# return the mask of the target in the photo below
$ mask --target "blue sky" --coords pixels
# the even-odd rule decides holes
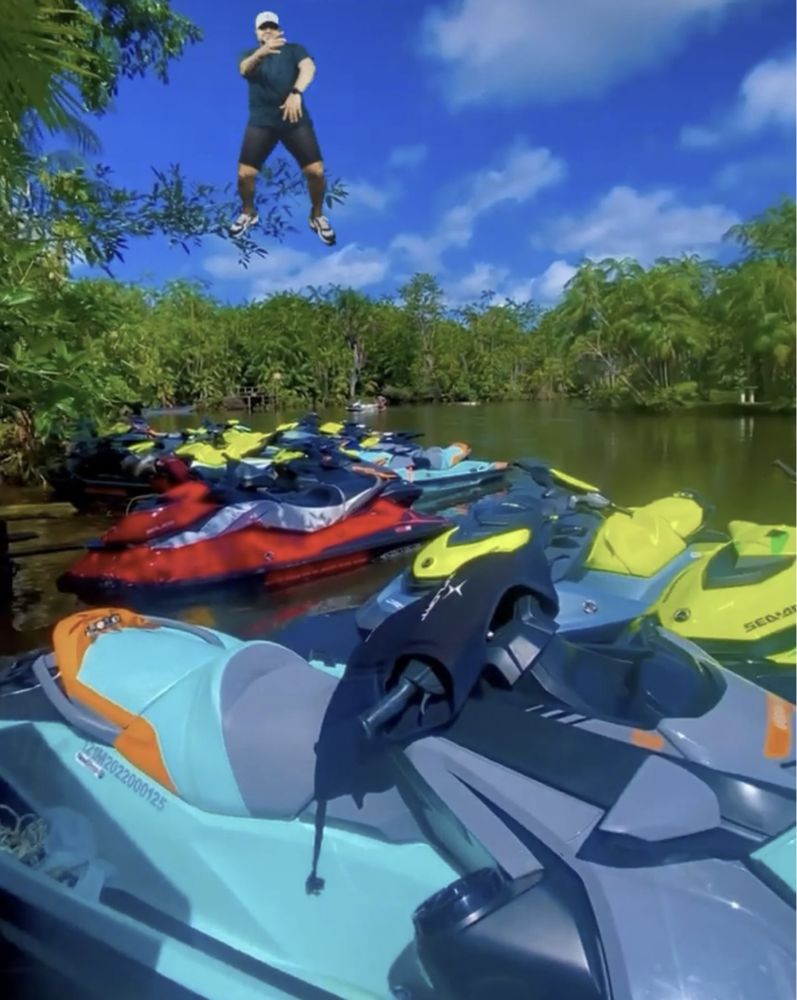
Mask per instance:
[[[132,246],[116,276],[157,285],[173,278],[201,278],[221,301],[253,300],[284,289],[339,283],[374,295],[391,294],[417,270],[436,274],[451,305],[474,300],[487,288],[499,296],[554,303],[568,277],[583,258],[630,254],[647,265],[658,256],[693,252],[729,259],[720,237],[731,226],[795,189],[795,29],[793,0],[447,0],[437,3],[403,0],[295,0],[275,4],[288,40],[302,42],[317,62],[317,76],[307,96],[330,176],[341,178],[351,192],[347,204],[330,212],[339,244],[329,250],[306,228],[304,199],[294,208],[298,231],[270,247],[269,257],[242,269],[232,246],[216,238],[188,255],[155,239]],[[152,80],[124,82],[113,111],[96,124],[103,156],[120,184],[149,186],[152,167],[179,162],[191,178],[220,185],[233,181],[246,113],[246,85],[237,72],[238,55],[252,42],[257,3],[180,0],[172,6],[201,26],[205,38],[173,66],[169,86]]]

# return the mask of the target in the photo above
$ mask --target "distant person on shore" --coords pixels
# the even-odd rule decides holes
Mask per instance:
[[[285,41],[277,13],[264,10],[255,17],[255,31],[259,46],[240,61],[239,68],[249,87],[249,117],[239,157],[238,188],[242,202],[242,211],[229,229],[231,237],[239,237],[260,220],[255,205],[256,181],[261,168],[279,141],[294,158],[306,178],[311,202],[310,227],[326,245],[335,245],[335,234],[323,212],[326,183],[323,160],[311,118],[304,104],[304,93],[315,76],[315,63],[302,45]]]

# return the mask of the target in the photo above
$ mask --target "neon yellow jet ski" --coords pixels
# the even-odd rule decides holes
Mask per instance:
[[[588,636],[591,641],[610,641],[653,603],[676,575],[716,550],[728,536],[705,529],[705,508],[695,496],[683,493],[657,499],[640,507],[557,515],[549,544],[545,547],[559,601],[558,628],[570,636]],[[540,502],[533,499],[526,507],[520,503],[522,492],[512,491],[498,501],[485,497],[463,524],[427,544],[418,554],[410,568],[361,609],[360,624],[371,631],[390,610],[419,597],[425,589],[437,587],[458,568],[487,551],[505,551],[505,543],[513,549],[537,532],[540,526]]]
[[[664,592],[651,611],[666,628],[697,643],[721,663],[794,701],[795,697],[795,649],[797,634],[797,595],[795,591],[795,567],[797,532],[794,526],[762,525],[745,521],[733,521],[729,523],[730,540],[706,560],[681,572]]]
[[[228,458],[239,460],[246,456],[256,454],[262,450],[270,435],[264,433],[250,430],[233,424],[211,440],[190,442],[176,449],[175,454],[182,458],[191,458],[193,465],[211,468],[225,468]]]

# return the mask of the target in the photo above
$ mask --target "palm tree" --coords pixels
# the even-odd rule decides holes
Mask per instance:
[[[96,146],[96,140],[81,119],[85,109],[78,85],[99,74],[98,58],[89,44],[96,21],[83,7],[69,0],[6,0],[3,4],[3,28],[0,39],[0,145],[8,156],[10,145],[18,150],[40,126],[52,132],[60,131],[76,139],[84,146]]]
[[[349,380],[349,401],[354,403],[357,387],[366,361],[365,338],[371,326],[371,316],[372,306],[370,300],[362,294],[353,290],[334,287],[332,296],[334,322],[337,328],[343,335],[348,348],[352,353]]]
[[[748,259],[726,272],[721,287],[722,314],[727,328],[737,340],[749,362],[748,379],[752,378],[758,386],[760,395],[765,396],[774,381],[782,380],[792,393],[794,388],[795,327],[795,276],[791,267],[774,259]]]
[[[763,213],[749,221],[732,226],[723,238],[740,243],[752,258],[774,258],[794,268],[796,255],[796,236],[797,230],[794,199],[790,197],[783,197],[779,203],[770,207]]]

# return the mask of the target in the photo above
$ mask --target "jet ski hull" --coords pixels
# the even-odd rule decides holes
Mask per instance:
[[[286,531],[254,525],[204,540],[174,547],[158,546],[158,541],[121,548],[96,549],[89,552],[58,579],[59,590],[87,596],[118,599],[149,592],[186,592],[231,582],[260,581],[267,587],[282,587],[358,567],[393,550],[417,544],[440,532],[447,526],[442,518],[417,513],[386,499],[378,498],[372,504],[337,523],[313,532]]]
[[[325,854],[330,860],[328,888],[321,900],[305,893],[304,884],[313,846],[313,815],[285,822],[211,816],[172,795],[110,748],[91,743],[58,722],[0,722],[0,801],[6,802],[11,781],[20,807],[49,819],[54,841],[67,841],[60,860],[83,871],[74,886],[33,870],[0,851],[0,923],[47,954],[52,965],[80,977],[92,988],[125,968],[127,976],[161,990],[176,985],[208,1000],[304,997],[322,1000],[345,997],[373,1000],[385,997],[386,970],[412,939],[411,913],[423,900],[458,876],[427,844],[379,842],[343,828],[326,831]],[[100,945],[99,961],[75,963],[75,952],[95,956]]]

